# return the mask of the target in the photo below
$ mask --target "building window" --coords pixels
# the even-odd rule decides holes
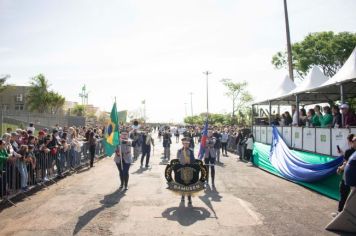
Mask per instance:
[[[2,110],[4,111],[8,111],[10,106],[8,105],[10,104],[2,104]]]
[[[15,110],[20,111],[24,110],[24,104],[15,104]]]
[[[23,102],[23,94],[17,94],[16,97],[16,102]]]

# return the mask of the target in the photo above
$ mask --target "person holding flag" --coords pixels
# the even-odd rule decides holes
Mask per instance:
[[[124,191],[128,190],[129,173],[129,169],[132,162],[133,162],[132,158],[131,149],[131,141],[128,140],[128,133],[126,130],[122,130],[120,138],[120,143],[117,147],[116,151],[115,152],[115,156],[114,160],[116,164],[119,171],[120,177],[120,187],[119,187],[121,190],[124,186],[125,187]]]
[[[201,161],[204,157],[204,162],[208,167],[208,177],[210,172],[212,186],[215,187],[215,168],[216,156],[215,145],[216,141],[214,136],[213,138],[213,134],[212,130],[208,130],[208,120],[206,120],[205,125],[203,131],[200,147],[200,148],[198,156]],[[209,176],[207,179],[207,184],[209,180]],[[209,170],[209,165],[210,167],[210,171]]]

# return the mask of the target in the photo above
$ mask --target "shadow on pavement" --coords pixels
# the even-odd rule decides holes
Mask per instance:
[[[151,169],[152,168],[141,167],[140,168],[136,170],[137,171],[130,173],[133,174],[141,174]]]
[[[184,203],[180,203],[179,207],[174,207],[168,208],[162,213],[162,217],[167,219],[168,220],[173,221],[177,221],[180,225],[185,226],[189,226],[197,222],[197,221],[201,221],[206,219],[210,217],[210,212],[204,208],[200,207],[185,207]]]
[[[205,195],[203,196],[199,196],[200,200],[205,203],[208,208],[214,213],[215,218],[218,218],[216,213],[213,207],[211,202],[213,201],[216,202],[220,202],[222,198],[222,197],[214,186],[212,189],[208,184],[205,190]]]
[[[118,189],[114,192],[110,194],[104,196],[104,198],[99,202],[103,205],[95,209],[93,209],[87,212],[83,215],[79,217],[73,233],[73,235],[75,235],[80,232],[83,228],[101,212],[107,208],[110,208],[114,206],[120,202],[121,198],[125,196],[124,192]]]

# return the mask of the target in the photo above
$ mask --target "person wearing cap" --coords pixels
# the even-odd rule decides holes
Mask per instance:
[[[35,132],[35,128],[33,123],[29,123],[29,125],[26,130],[28,131],[32,131],[32,134],[36,133]]]
[[[120,143],[117,147],[115,152],[115,156],[114,160],[119,171],[120,179],[120,187],[119,187],[121,190],[124,186],[126,191],[128,189],[129,173],[129,169],[132,162],[131,145],[132,145],[131,141],[128,140],[128,134],[127,130],[122,130],[121,132],[120,139]]]
[[[204,162],[207,166],[208,164],[208,173],[207,184],[209,181],[209,171],[210,173],[212,186],[215,187],[215,169],[216,155],[215,146],[216,140],[213,134],[212,130],[208,130],[208,138],[206,144],[204,156]],[[209,169],[209,165],[210,167],[210,172]]]
[[[340,107],[341,112],[343,117],[343,125],[345,128],[349,128],[351,126],[356,126],[356,120],[355,115],[351,112],[348,104],[342,104]]]
[[[194,152],[189,148],[190,144],[190,138],[186,137],[185,137],[181,140],[182,142],[183,147],[177,151],[177,159],[179,160],[180,164],[184,165],[193,163],[195,158],[194,157]],[[191,206],[192,206],[192,200],[191,195],[188,195],[188,205]],[[182,203],[184,203],[185,199],[185,195],[182,195],[181,200]]]
[[[149,132],[150,128],[146,128],[144,133],[142,136],[142,141],[143,139],[142,146],[142,150],[141,163],[141,167],[143,167],[143,162],[146,156],[146,163],[145,167],[147,168],[149,167],[149,163],[151,150],[151,144],[154,148],[154,141]]]

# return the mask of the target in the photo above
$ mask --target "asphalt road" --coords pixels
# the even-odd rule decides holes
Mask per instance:
[[[324,230],[325,225],[331,220],[330,213],[336,210],[337,202],[297,185],[267,173],[244,162],[237,161],[237,157],[231,154],[227,157],[222,157],[223,165],[216,166],[216,189],[209,188],[197,196],[193,197],[193,208],[180,204],[180,197],[166,189],[166,183],[164,177],[164,170],[165,166],[161,159],[163,150],[161,143],[156,140],[155,154],[151,159],[151,168],[140,168],[139,162],[134,163],[130,169],[129,190],[125,192],[118,189],[119,185],[118,172],[112,158],[107,158],[97,163],[94,168],[65,178],[46,189],[40,190],[24,200],[18,202],[16,207],[9,207],[0,212],[0,235],[144,235],[278,235],[336,235]],[[171,153],[175,156],[177,148],[182,145],[173,143]]]

